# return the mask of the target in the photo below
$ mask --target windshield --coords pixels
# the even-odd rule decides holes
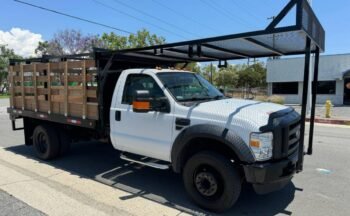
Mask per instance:
[[[164,85],[171,93],[177,101],[183,102],[188,101],[193,101],[213,99],[219,99],[225,96],[217,89],[205,79],[201,76],[193,73],[179,72],[166,72],[164,73],[158,73],[157,75]]]

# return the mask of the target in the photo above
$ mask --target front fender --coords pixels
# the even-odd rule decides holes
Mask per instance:
[[[233,151],[241,162],[246,163],[252,163],[256,161],[249,147],[238,134],[233,131],[231,131],[224,127],[215,125],[204,124],[197,125],[191,126],[182,131],[175,140],[172,147],[171,154],[171,159],[174,171],[180,173],[182,164],[184,154],[183,154],[187,144],[194,138],[204,138],[213,139],[225,144],[228,147],[233,150]]]

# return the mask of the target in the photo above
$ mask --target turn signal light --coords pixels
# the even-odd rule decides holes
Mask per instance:
[[[148,102],[140,101],[133,101],[133,108],[139,110],[149,110],[150,108],[150,102],[146,101]]]
[[[260,141],[258,140],[250,140],[250,146],[253,147],[260,148]]]

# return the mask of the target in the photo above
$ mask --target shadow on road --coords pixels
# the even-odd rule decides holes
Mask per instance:
[[[73,145],[69,154],[64,157],[48,162],[40,161],[42,162],[78,175],[82,177],[87,177],[111,186],[131,193],[131,195],[123,197],[119,197],[119,199],[125,200],[140,196],[145,198],[177,209],[190,214],[201,215],[211,214],[196,207],[188,198],[182,184],[181,176],[169,171],[163,171],[128,163],[119,159],[119,154],[111,145],[96,143],[80,143]],[[256,195],[251,186],[245,185],[243,189],[241,197],[234,207],[223,215],[274,215],[280,213],[289,215],[292,213],[284,209],[293,201],[295,192],[297,189],[292,182],[283,190],[266,195]],[[33,148],[22,145],[7,148],[7,150],[36,160]]]

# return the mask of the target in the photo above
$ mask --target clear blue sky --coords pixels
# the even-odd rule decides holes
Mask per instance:
[[[27,2],[39,5],[113,26],[132,32],[142,28],[147,28],[152,32],[165,37],[168,42],[172,42],[203,37],[243,32],[263,29],[268,23],[267,17],[275,16],[289,0],[175,0],[62,0],[58,1],[30,0],[22,0]],[[8,31],[14,27],[30,30],[31,32],[41,34],[44,39],[48,41],[57,30],[68,28],[78,29],[85,33],[98,34],[111,31],[110,29],[83,22],[17,3],[11,0],[2,0],[0,19],[0,31]],[[321,0],[313,0],[313,7],[326,31],[326,54],[349,53],[350,49],[350,0],[342,0],[329,1]],[[147,16],[129,8],[123,3],[156,17],[156,19]],[[96,2],[102,3],[115,9],[114,11]],[[138,19],[132,18],[117,11],[130,14]],[[160,3],[173,9],[174,11],[164,8]]]

